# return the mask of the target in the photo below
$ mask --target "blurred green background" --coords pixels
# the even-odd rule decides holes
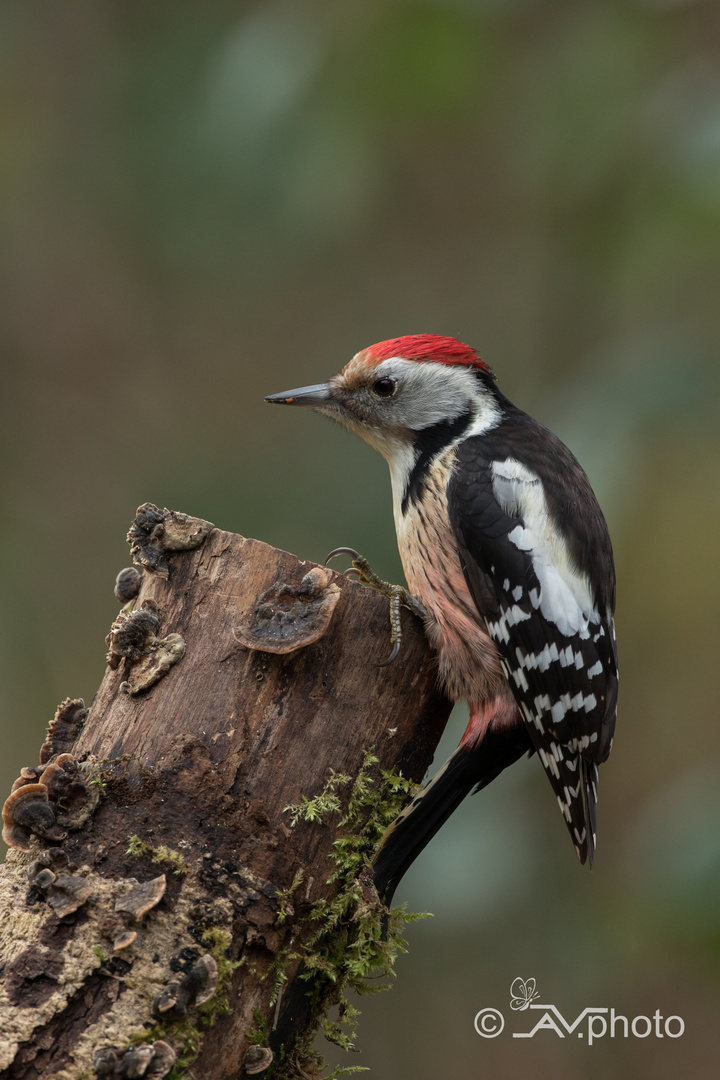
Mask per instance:
[[[720,1040],[720,725],[718,721],[720,216],[720,4],[677,0],[433,0],[140,3],[24,0],[0,5],[0,282],[2,493],[0,612],[0,790],[7,792],[21,765],[34,763],[44,727],[65,695],[92,697],[104,672],[104,636],[116,612],[113,577],[129,561],[124,536],[137,504],[149,499],[320,561],[336,544],[353,544],[385,577],[400,579],[385,462],[351,435],[311,414],[266,408],[264,394],[324,379],[370,342],[412,332],[450,333],[477,347],[516,402],[558,431],[584,463],[606,511],[616,547],[622,688],[615,752],[601,774],[599,851],[593,875],[580,869],[537,761],[523,762],[460,809],[403,883],[397,898],[437,916],[413,926],[394,990],[364,1002],[358,1063],[381,1079],[716,1077]],[[572,1019],[586,1006],[607,1004],[628,1015],[681,1015],[684,1037],[583,1041],[542,1032],[532,1040],[480,1039],[472,1019],[484,1005],[509,1012],[509,985],[518,976],[536,978],[541,997]],[[460,709],[439,753],[450,751],[464,723]]]

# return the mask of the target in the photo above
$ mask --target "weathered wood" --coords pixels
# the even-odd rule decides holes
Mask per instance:
[[[290,1045],[319,1012],[297,977],[303,962],[301,924],[317,900],[334,896],[332,843],[349,828],[339,828],[339,812],[292,826],[286,808],[323,791],[332,770],[357,776],[366,751],[373,746],[380,765],[419,781],[429,764],[450,708],[436,688],[436,668],[418,619],[403,611],[404,642],[399,659],[389,667],[378,667],[389,651],[388,604],[380,594],[333,574],[341,596],[321,639],[285,656],[251,650],[244,646],[257,598],[278,580],[297,586],[313,565],[256,541],[215,529],[199,549],[173,556],[170,577],[146,573],[137,603],[155,602],[157,635],[179,634],[185,643],[185,655],[153,686],[135,696],[125,691],[126,663],[107,671],[72,754],[104,788],[99,805],[79,830],[70,830],[62,846],[91,895],[75,912],[60,918],[46,902],[58,888],[28,890],[27,866],[49,843],[33,838],[31,853],[12,850],[0,873],[0,1069],[7,1080],[92,1076],[99,1049],[114,1048],[119,1075],[130,1075],[121,1055],[130,1041],[163,1039],[190,1058],[199,1018],[203,1043],[188,1075],[223,1080],[242,1075],[250,1034],[274,1048],[276,1060],[265,1076],[290,1073]],[[187,976],[205,953],[216,956],[229,1010],[223,1014],[210,1002],[199,1006]],[[137,920],[114,909],[130,878],[148,882],[165,876],[165,896]],[[158,1013],[180,984],[186,1003]],[[334,791],[346,807],[351,785],[339,782]],[[287,988],[278,1004],[275,988],[281,970]],[[260,1066],[264,1051],[252,1051]],[[363,888],[373,904],[366,877]]]

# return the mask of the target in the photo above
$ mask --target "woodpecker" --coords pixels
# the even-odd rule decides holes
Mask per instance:
[[[425,631],[437,653],[440,680],[451,699],[468,701],[470,720],[455,752],[425,788],[404,809],[383,840],[373,867],[378,894],[388,905],[403,874],[466,795],[483,788],[523,755],[537,753],[551,784],[581,863],[592,863],[596,845],[597,768],[610,754],[616,718],[618,675],[614,626],[615,580],[612,548],[607,526],[587,476],[569,449],[548,429],[518,408],[498,389],[493,372],[474,349],[452,338],[422,333],[390,339],[361,350],[330,381],[267,397],[273,403],[309,406],[349,427],[384,455],[389,464],[398,545],[409,589],[425,608]]]

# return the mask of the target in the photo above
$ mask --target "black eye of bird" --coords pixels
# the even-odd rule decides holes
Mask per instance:
[[[372,387],[374,394],[382,398],[387,398],[391,396],[395,393],[396,387],[395,381],[391,378],[385,377],[375,381]]]

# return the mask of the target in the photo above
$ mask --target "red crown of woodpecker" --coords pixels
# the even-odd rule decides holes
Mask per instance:
[[[365,350],[366,362],[373,364],[378,364],[387,358],[398,357],[408,360],[437,362],[449,365],[465,364],[485,372],[490,372],[488,367],[473,348],[451,337],[429,334],[419,334],[399,337],[374,344]]]

